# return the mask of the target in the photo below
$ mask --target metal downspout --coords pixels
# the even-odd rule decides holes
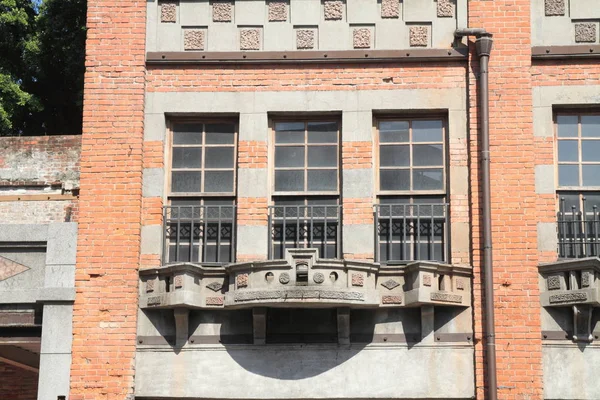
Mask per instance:
[[[483,254],[484,301],[485,323],[484,327],[485,361],[486,365],[485,372],[488,387],[486,399],[491,400],[497,400],[497,376],[495,334],[493,271],[492,244],[491,211],[490,151],[489,146],[489,88],[488,65],[493,42],[492,35],[483,29],[460,29],[455,32],[455,37],[475,36],[476,53],[480,61],[480,67],[478,83],[479,91],[479,102],[480,134],[481,138],[480,147],[482,198]]]

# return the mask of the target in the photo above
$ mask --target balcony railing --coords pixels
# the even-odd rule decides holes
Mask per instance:
[[[560,258],[573,258],[596,257],[600,256],[600,211],[596,205],[591,207],[586,207],[586,201],[584,197],[582,200],[582,208],[584,212],[580,211],[576,206],[571,206],[570,210],[567,209],[564,198],[560,200],[560,210],[557,214],[558,236],[558,252]]]
[[[282,259],[285,255],[285,248],[317,248],[321,258],[341,258],[341,205],[287,205],[285,206],[269,206],[268,223],[270,228],[268,253],[269,259]]]
[[[187,206],[169,206],[163,207],[163,230],[164,234],[163,263],[166,264],[179,262],[210,263],[220,264],[233,262],[235,258],[235,242],[236,228],[235,223],[236,207],[232,205]]]
[[[375,204],[375,210],[376,232],[375,236],[376,246],[376,260],[384,263],[392,261],[396,262],[421,261],[425,260],[446,262],[448,258],[448,203],[420,204]]]

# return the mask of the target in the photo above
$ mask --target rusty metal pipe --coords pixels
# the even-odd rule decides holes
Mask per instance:
[[[490,156],[489,139],[489,88],[488,65],[493,42],[492,35],[483,29],[477,28],[469,28],[455,30],[455,37],[476,36],[476,53],[480,61],[480,67],[478,80],[479,96],[480,140],[481,173],[482,189],[483,263],[485,324],[484,325],[485,362],[486,366],[485,370],[486,380],[488,385],[486,399],[491,400],[497,400],[497,377],[494,310],[493,266],[492,247],[491,202]]]

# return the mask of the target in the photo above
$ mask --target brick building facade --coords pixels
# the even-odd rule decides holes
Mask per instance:
[[[38,399],[300,399],[325,398],[471,399],[600,399],[598,334],[600,277],[600,85],[599,9],[589,0],[250,0],[111,1],[89,1],[83,137],[6,139],[0,165],[1,202],[7,225],[0,233],[0,258],[7,267],[0,271],[0,323],[12,326],[0,345],[0,359],[39,374]],[[482,177],[485,126],[489,128],[490,179],[495,333],[486,330],[485,257],[486,183]],[[488,73],[474,42],[494,35]],[[16,367],[0,364],[2,389],[22,393],[10,377]],[[485,347],[495,339],[496,370]],[[38,271],[27,281],[11,267]],[[482,29],[463,39],[456,30],[469,27]],[[482,118],[488,98],[489,122]],[[27,165],[45,165],[32,174]],[[495,391],[487,383],[497,377]]]

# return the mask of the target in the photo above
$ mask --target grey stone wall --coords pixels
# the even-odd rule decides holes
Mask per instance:
[[[466,26],[467,14],[466,0],[217,0],[190,0],[170,1],[149,0],[148,4],[147,51],[261,51],[381,49],[404,49],[415,47],[449,48],[453,40],[453,33],[456,28]]]
[[[599,36],[600,10],[597,0],[532,0],[531,14],[532,30],[532,46],[538,46],[588,44],[599,44]]]

